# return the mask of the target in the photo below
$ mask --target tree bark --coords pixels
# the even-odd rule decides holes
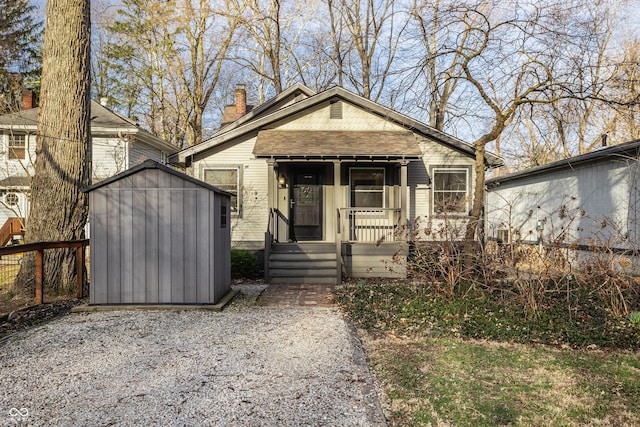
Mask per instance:
[[[89,164],[90,150],[90,2],[86,0],[47,0],[41,95],[41,104],[38,119],[35,171],[31,191],[31,209],[25,237],[26,242],[73,240],[83,238],[88,214],[88,201],[81,189],[90,183]],[[45,251],[44,264],[44,285],[46,290],[58,293],[74,289],[76,270],[74,250],[54,250]],[[15,285],[16,291],[23,294],[32,294],[34,287],[34,255],[24,257]]]

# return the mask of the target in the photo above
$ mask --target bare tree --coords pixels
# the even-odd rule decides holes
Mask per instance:
[[[32,205],[25,238],[26,242],[67,240],[75,240],[83,237],[88,212],[87,199],[81,189],[89,183],[90,99],[90,1],[48,0],[46,7],[46,29],[44,42],[41,105],[38,118],[37,143],[37,154],[31,192]],[[77,272],[74,252],[69,250],[47,251],[44,261],[46,288],[58,291],[72,289]],[[25,294],[33,291],[34,285],[34,260],[32,256],[24,259],[16,281],[16,291]]]
[[[227,1],[187,0],[174,0],[167,2],[148,0],[124,0],[118,11],[118,20],[108,27],[110,41],[106,50],[106,58],[96,63],[107,63],[108,71],[112,76],[108,80],[118,82],[117,95],[123,98],[119,101],[127,105],[126,115],[141,115],[144,123],[151,131],[181,148],[199,143],[204,139],[203,121],[224,70],[223,66],[239,25],[239,17],[229,11]]]
[[[408,24],[407,16],[397,9],[395,0],[327,0],[334,48],[334,63],[338,67],[339,83],[343,83],[345,78],[359,95],[377,102],[385,92],[385,86],[391,74],[395,73],[394,66],[399,44],[402,39],[402,35]]]

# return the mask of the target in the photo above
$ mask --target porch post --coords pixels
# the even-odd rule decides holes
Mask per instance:
[[[404,241],[406,240],[406,229],[408,215],[407,202],[407,184],[408,180],[407,167],[409,162],[406,160],[401,161],[400,176],[400,182],[401,186],[400,193],[400,208],[401,208],[399,225],[402,227],[403,233],[401,236],[401,240]]]
[[[277,182],[275,178],[275,168],[276,162],[272,159],[267,160],[268,170],[268,196],[267,194],[269,212],[270,210],[275,207],[275,203],[276,197],[275,192],[278,190],[275,186]]]
[[[274,237],[274,233],[277,233],[277,224],[272,223],[278,219],[272,215],[272,210],[275,208],[277,188],[276,189],[277,181],[275,175],[275,167],[276,163],[272,158],[266,161],[268,166],[267,177],[267,184],[268,220],[269,226],[265,233],[264,264],[264,278],[266,282],[270,281],[269,261],[271,250],[271,246]]]
[[[341,284],[342,274],[342,256],[341,252],[342,246],[342,242],[340,230],[341,226],[340,209],[342,206],[341,181],[341,163],[338,159],[333,161],[334,175],[334,211],[333,216],[336,222],[334,227],[335,233],[336,257],[336,284]]]

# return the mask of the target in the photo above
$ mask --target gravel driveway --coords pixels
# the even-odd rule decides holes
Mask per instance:
[[[351,328],[336,308],[280,308],[252,305],[245,295],[221,313],[202,311],[118,311],[72,315],[12,336],[0,343],[0,425],[58,425],[97,426],[118,425],[207,426],[376,426],[384,424],[362,349]]]

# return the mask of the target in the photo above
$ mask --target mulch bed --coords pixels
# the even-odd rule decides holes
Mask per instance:
[[[0,339],[10,334],[33,327],[52,320],[56,318],[70,314],[72,307],[87,303],[88,299],[74,300],[65,300],[31,306],[0,317]]]

